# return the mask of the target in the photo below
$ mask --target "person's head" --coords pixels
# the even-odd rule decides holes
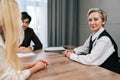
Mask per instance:
[[[31,21],[31,16],[26,12],[21,12],[22,17],[21,18],[21,19],[23,23],[22,27],[24,28],[22,29],[26,29],[29,25]]]
[[[3,47],[4,45],[2,46],[0,45],[1,48],[3,48],[3,53],[0,54],[4,54],[5,58],[5,63],[2,65],[4,66],[9,64],[15,71],[20,68],[20,66],[18,58],[16,52],[17,54],[17,50],[19,42],[19,34],[21,23],[20,17],[20,13],[19,10],[18,5],[15,0],[0,0],[0,27],[2,27],[2,31],[4,32],[5,40],[5,47]],[[2,69],[3,68],[5,67],[0,67],[0,72]]]
[[[98,8],[92,8],[90,9],[89,10],[87,15],[88,17],[88,22],[89,26],[92,31],[97,32],[102,26],[103,28],[107,20],[107,16],[106,12],[105,12],[102,10]]]

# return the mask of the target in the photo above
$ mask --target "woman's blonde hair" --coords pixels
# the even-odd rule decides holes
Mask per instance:
[[[98,8],[92,8],[88,10],[87,16],[89,16],[91,13],[96,12],[100,13],[101,15],[101,17],[102,21],[107,22],[107,16],[106,12]],[[106,24],[101,25],[104,26]]]
[[[21,18],[19,10],[18,5],[15,0],[0,0],[0,24],[2,27],[5,38],[5,50],[4,48],[5,60],[6,60],[3,66],[10,65],[17,73],[17,70],[21,69],[20,63],[17,55],[17,49],[19,45],[20,39],[20,35],[21,27],[20,29],[21,23],[20,16]],[[3,68],[5,67],[1,67],[0,70]]]

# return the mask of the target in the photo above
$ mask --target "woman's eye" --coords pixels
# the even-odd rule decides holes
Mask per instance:
[[[98,18],[94,18],[94,21],[98,21]]]
[[[92,21],[92,19],[88,19],[88,21]]]

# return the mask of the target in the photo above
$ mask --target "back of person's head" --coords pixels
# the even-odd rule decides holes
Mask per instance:
[[[3,70],[4,66],[9,65],[7,64],[11,65],[12,69],[13,67],[13,70],[17,71],[19,68],[20,70],[20,65],[19,60],[16,53],[17,53],[17,50],[19,42],[19,29],[21,26],[20,14],[19,10],[18,5],[15,0],[0,0],[0,26],[1,26],[4,33],[5,39],[5,47],[3,47],[3,53],[0,54],[4,54],[5,58],[5,60],[4,64],[0,67],[0,71]]]
[[[25,12],[21,12],[22,17],[21,18],[22,20],[27,19],[29,19],[29,24],[31,21],[31,17],[28,13],[24,11]]]

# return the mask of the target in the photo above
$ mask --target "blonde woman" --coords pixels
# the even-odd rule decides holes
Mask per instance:
[[[89,27],[93,32],[86,41],[83,46],[78,47],[73,50],[66,50],[65,53],[66,56],[71,59],[81,63],[83,64],[90,65],[97,65],[110,70],[116,72],[120,74],[120,65],[118,55],[118,48],[114,40],[113,39],[105,29],[104,27],[107,20],[107,14],[102,10],[98,8],[93,8],[88,11],[88,21]]]
[[[24,67],[28,69],[23,70],[16,53],[20,42],[22,42],[23,37],[19,35],[22,35],[21,31],[19,26],[21,26],[20,23],[21,25],[20,14],[18,7],[18,6],[15,0],[0,0],[0,80],[25,80],[32,74],[38,71],[39,70],[40,70],[47,66],[49,64],[44,60],[40,60],[35,62],[35,63],[28,64]]]

